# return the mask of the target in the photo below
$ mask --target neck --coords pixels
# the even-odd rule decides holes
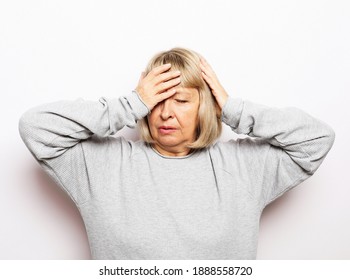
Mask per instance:
[[[173,157],[179,157],[188,155],[191,151],[191,149],[185,147],[181,149],[172,148],[168,148],[162,147],[156,144],[154,144],[151,146],[161,154],[161,155]]]

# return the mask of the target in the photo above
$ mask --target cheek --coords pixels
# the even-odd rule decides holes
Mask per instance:
[[[185,111],[182,115],[181,113],[181,118],[183,127],[185,127],[192,130],[196,129],[198,122],[198,110],[191,110],[186,112]]]

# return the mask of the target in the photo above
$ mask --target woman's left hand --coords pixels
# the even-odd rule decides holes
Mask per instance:
[[[200,67],[202,71],[202,76],[209,86],[220,108],[222,109],[227,100],[228,96],[228,95],[225,90],[220,83],[215,73],[211,67],[203,57],[202,57],[200,61]]]

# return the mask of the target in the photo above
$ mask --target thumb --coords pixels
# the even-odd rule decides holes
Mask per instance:
[[[143,71],[140,76],[139,81],[140,83],[145,77],[145,72]]]

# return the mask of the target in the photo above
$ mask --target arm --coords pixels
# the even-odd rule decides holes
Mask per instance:
[[[330,149],[334,141],[335,136],[333,130],[326,124],[321,121],[316,119],[299,109],[295,108],[273,108],[234,98],[229,98],[223,109],[222,121],[229,125],[237,134],[243,134],[263,140],[273,146],[281,149],[297,164],[307,173],[311,175],[315,172]]]
[[[244,153],[241,158],[248,162],[249,170],[254,170],[251,177],[257,187],[259,199],[261,199],[264,206],[282,194],[287,190],[295,186],[313,174],[320,165],[332,146],[335,137],[334,132],[329,126],[296,108],[283,108],[285,109],[272,108],[235,98],[228,97],[226,93],[219,83],[215,75],[209,65],[204,61],[201,69],[207,73],[204,77],[212,89],[215,88],[216,96],[221,96],[225,101],[221,107],[222,111],[222,120],[228,125],[238,134],[244,134],[255,138],[255,140],[245,140],[241,141]]]
[[[20,120],[19,125],[20,135],[30,151],[39,161],[58,157],[80,142],[89,138],[94,134],[103,137],[113,135],[124,126],[134,127],[138,119],[140,119],[148,114],[148,109],[140,100],[136,93],[134,92],[127,96],[114,99],[101,98],[98,102],[86,101],[81,99],[74,101],[63,101],[42,105],[32,109],[23,114]]]
[[[119,150],[113,150],[111,155],[107,149],[113,145],[106,145],[109,141],[87,141],[94,135],[105,137],[112,135],[125,126],[134,127],[139,119],[144,118],[156,104],[176,92],[173,88],[179,82],[173,78],[180,75],[173,72],[164,73],[171,65],[157,67],[145,77],[141,77],[137,88],[139,95],[136,91],[126,96],[113,99],[101,98],[98,102],[86,101],[81,99],[74,101],[63,101],[42,105],[32,109],[23,114],[19,122],[19,132],[27,147],[45,170],[70,196],[78,204],[83,203],[89,199],[92,193],[90,189],[91,180],[88,169],[94,162],[89,163],[86,155],[90,150],[90,160],[95,161],[98,156],[102,162],[109,161],[113,157],[121,154]],[[112,146],[118,149],[127,149],[125,156],[130,150],[129,145],[121,145],[126,142],[120,140]],[[95,153],[97,157],[91,157],[91,153]]]
[[[86,101],[82,99],[74,101],[63,101],[42,105],[32,109],[23,114],[19,123],[19,132],[25,144],[41,166],[64,191],[69,195],[77,206],[89,200],[94,195],[89,172],[89,163],[86,156],[86,151],[91,148],[92,141],[88,141],[94,134],[103,137],[114,134],[124,126],[133,127],[138,119],[142,117],[148,113],[148,109],[141,101],[135,92],[125,97],[121,97],[117,99],[109,99],[101,98],[98,102]],[[99,151],[99,156],[108,155],[108,150],[104,151],[101,145],[94,145],[97,150],[105,152],[102,155]],[[116,145],[117,149],[124,149],[126,145],[122,145],[123,141],[119,138]],[[114,151],[113,155],[120,155],[120,152]],[[106,137],[104,142],[109,143]],[[102,145],[107,148],[111,145]],[[110,179],[106,176],[106,180]]]
[[[19,129],[21,137],[29,149],[38,160],[53,158],[58,157],[81,141],[89,138],[94,134],[103,137],[113,135],[119,130],[125,126],[134,127],[139,119],[145,117],[156,104],[176,93],[175,87],[180,81],[178,71],[167,72],[172,65],[168,64],[157,67],[150,72],[145,78],[143,74],[135,91],[130,95],[113,99],[108,99],[102,98],[97,102],[85,101],[81,99],[74,101],[63,101],[44,105],[31,109],[22,116],[19,123]]]

